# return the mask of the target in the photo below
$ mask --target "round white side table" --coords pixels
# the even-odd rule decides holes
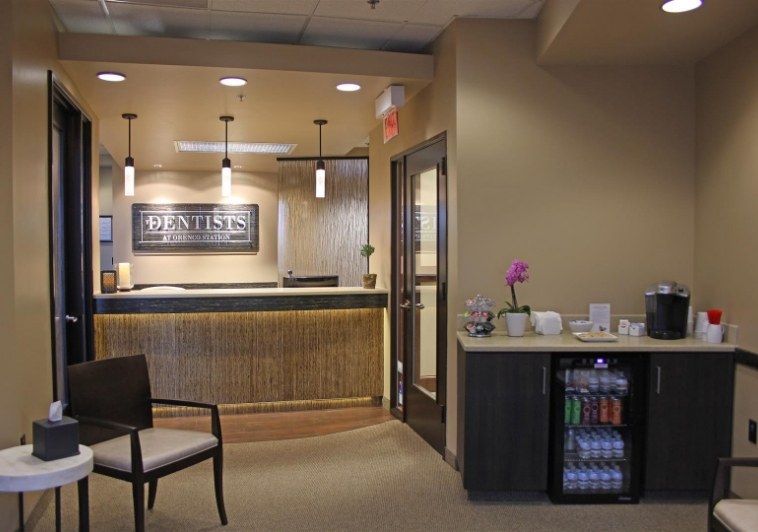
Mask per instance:
[[[0,451],[0,492],[11,492],[22,493],[28,491],[39,491],[55,487],[56,521],[56,530],[60,532],[60,487],[73,482],[78,482],[79,508],[79,529],[85,531],[89,529],[88,493],[88,486],[87,477],[93,469],[93,451],[88,447],[79,445],[79,455],[48,461],[42,460],[32,455],[33,445],[29,444],[5,449]],[[20,515],[20,530],[23,530],[23,515]]]

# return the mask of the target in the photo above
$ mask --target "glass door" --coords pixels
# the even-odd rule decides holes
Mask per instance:
[[[444,450],[445,432],[446,341],[446,202],[445,141],[439,139],[394,161],[395,175],[394,227],[393,310],[394,388],[393,408],[412,428],[442,454]]]

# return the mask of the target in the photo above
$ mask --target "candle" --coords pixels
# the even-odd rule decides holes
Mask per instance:
[[[131,278],[132,272],[132,263],[118,263],[118,290],[129,290],[134,287]]]

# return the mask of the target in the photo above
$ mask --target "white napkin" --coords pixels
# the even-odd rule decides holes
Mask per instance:
[[[556,335],[561,333],[562,329],[562,320],[559,313],[552,311],[533,311],[531,314],[531,322],[536,333],[546,335]]]

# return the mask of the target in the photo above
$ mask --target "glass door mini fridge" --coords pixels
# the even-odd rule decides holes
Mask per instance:
[[[641,355],[629,354],[597,355],[554,355],[551,384],[552,389],[549,494],[552,501],[559,503],[639,503],[644,418],[644,361]]]

